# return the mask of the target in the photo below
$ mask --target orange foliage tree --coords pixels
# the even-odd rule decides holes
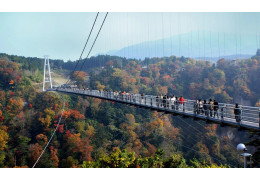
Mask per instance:
[[[7,101],[7,106],[5,108],[8,114],[12,117],[13,117],[17,114],[20,113],[20,112],[23,108],[23,100],[20,98],[9,98],[8,103]]]
[[[168,93],[168,89],[167,86],[164,86],[160,87],[160,90],[163,95],[166,95]]]
[[[7,142],[8,144],[8,139],[9,137],[6,131],[6,127],[5,129],[2,125],[2,127],[0,127],[0,150],[3,151],[6,146]]]
[[[148,151],[146,155],[147,156],[154,156],[157,149],[156,148],[156,147],[148,142],[146,142],[146,144],[148,147]]]
[[[42,146],[37,143],[32,145],[31,145],[29,149],[30,155],[31,155],[31,159],[32,163],[35,163],[36,161],[39,157],[43,150]]]
[[[0,84],[1,84],[5,87],[9,87],[16,83],[19,83],[21,80],[21,72],[19,70],[19,66],[21,66],[17,63],[3,60],[2,58],[0,61],[0,80],[1,78]]]
[[[59,159],[57,155],[58,152],[57,149],[56,149],[52,146],[50,146],[50,160],[53,162],[55,167],[58,167]]]
[[[92,151],[94,150],[93,146],[89,145],[91,144],[91,140],[88,138],[84,138],[81,142],[82,149],[81,147],[80,150],[81,154],[82,152],[82,159],[87,161],[91,161],[93,160],[91,156]]]
[[[48,141],[47,136],[43,134],[38,134],[36,137],[37,142],[42,146],[46,145]]]
[[[1,110],[0,111],[0,122],[4,120],[4,117]]]
[[[77,84],[81,89],[83,85],[84,87],[86,77],[87,75],[87,73],[83,71],[76,71],[72,74],[72,78],[75,82],[76,81]]]
[[[68,110],[63,112],[63,116],[66,120],[70,118],[72,118],[76,120],[84,119],[86,117],[79,112],[80,111],[70,109]]]
[[[73,153],[81,152],[81,157],[83,160],[92,161],[91,153],[94,149],[93,146],[89,145],[91,144],[91,140],[87,137],[83,139],[80,138],[81,133],[73,134],[72,134],[68,132],[66,135],[67,135],[67,143],[69,146],[69,150]]]

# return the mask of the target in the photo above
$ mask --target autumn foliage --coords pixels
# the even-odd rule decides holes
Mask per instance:
[[[63,99],[66,105],[57,131],[37,166],[38,167],[166,167],[188,167],[186,160],[193,167],[211,167],[212,163],[216,163],[212,157],[216,157],[225,160],[230,161],[235,164],[240,164],[234,157],[238,154],[228,145],[230,140],[226,134],[222,138],[217,136],[217,131],[221,131],[218,125],[208,124],[201,126],[189,119],[185,119],[140,108],[135,108],[114,102],[109,102],[95,98],[66,95],[53,92],[38,92],[36,88],[42,80],[36,81],[35,75],[42,74],[42,69],[38,69],[40,60],[35,61],[17,57],[12,57],[12,61],[5,59],[0,61],[0,167],[32,167],[44,148],[58,124],[61,114]],[[233,102],[235,98],[243,98],[260,107],[259,87],[254,85],[259,83],[259,56],[251,59],[238,61],[234,64],[230,61],[221,59],[214,65],[205,61],[198,61],[188,58],[179,58],[174,56],[161,58],[149,58],[144,61],[131,60],[102,56],[102,63],[93,63],[93,72],[86,68],[86,72],[80,71],[73,72],[72,79],[81,88],[133,92],[143,94],[183,96],[190,99],[205,98],[216,99],[220,102]],[[63,69],[70,70],[71,64],[56,60],[51,62],[58,70]],[[196,160],[189,161],[194,158],[206,161],[202,163]],[[162,148],[166,152],[163,158]],[[196,152],[185,147],[194,148]],[[91,58],[98,60],[95,56]],[[223,147],[224,151],[219,147]]]

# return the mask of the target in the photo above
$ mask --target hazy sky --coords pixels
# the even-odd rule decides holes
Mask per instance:
[[[167,13],[109,13],[106,21],[91,55],[94,55],[112,50],[117,50],[130,45],[142,42],[165,38],[189,32],[201,31],[224,32],[238,34],[250,34],[256,36],[256,47],[259,43],[260,27],[260,13]],[[42,57],[46,54],[53,59],[75,60],[79,57],[91,27],[97,13],[52,13],[0,13],[0,52],[10,54],[34,57]],[[82,57],[86,56],[89,48],[105,15],[104,12],[100,14],[89,45]]]

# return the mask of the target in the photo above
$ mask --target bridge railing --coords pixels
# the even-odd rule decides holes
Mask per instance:
[[[100,97],[112,100],[116,100],[149,107],[166,111],[182,113],[191,114],[195,116],[207,118],[212,119],[218,119],[222,121],[226,121],[236,123],[240,125],[244,124],[249,125],[253,124],[260,127],[260,111],[259,107],[239,106],[240,115],[235,115],[234,110],[236,109],[234,104],[229,104],[221,103],[217,106],[206,104],[203,105],[203,108],[201,108],[197,105],[195,100],[185,99],[183,103],[178,101],[171,101],[171,99],[164,99],[151,95],[145,95],[130,93],[108,92],[107,91],[89,90],[72,89],[64,88],[59,88],[55,90],[57,90],[66,92],[77,93],[94,96],[95,97]]]

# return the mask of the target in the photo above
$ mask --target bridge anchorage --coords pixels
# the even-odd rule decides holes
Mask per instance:
[[[55,91],[64,93],[80,95],[97,98],[120,103],[136,106],[143,108],[154,110],[165,113],[166,114],[181,115],[185,117],[191,117],[195,119],[200,119],[204,120],[208,123],[216,123],[221,124],[221,128],[222,126],[227,125],[240,128],[238,130],[246,129],[256,131],[260,131],[260,111],[259,107],[241,106],[236,108],[234,104],[219,103],[218,110],[209,110],[209,108],[205,111],[201,112],[197,109],[195,105],[196,101],[187,99],[182,102],[177,101],[173,102],[167,99],[162,99],[152,95],[145,95],[130,93],[120,94],[116,92],[109,91],[111,92],[85,89],[71,88],[59,86],[61,87],[58,87],[47,89],[47,91]],[[234,112],[237,108],[240,112],[240,115],[235,115]],[[207,104],[206,106],[211,106]]]

